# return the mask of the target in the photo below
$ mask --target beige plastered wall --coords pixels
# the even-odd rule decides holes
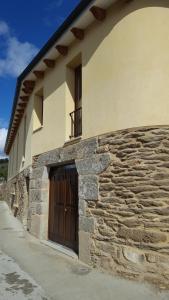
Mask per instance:
[[[72,94],[68,83],[69,77],[67,70],[67,65],[81,53],[83,72],[82,70],[83,80],[82,104],[83,112],[83,134],[82,138],[87,138],[111,131],[116,130],[140,126],[169,124],[169,57],[168,53],[169,49],[169,10],[168,1],[150,1],[136,0],[128,4],[117,4],[108,10],[107,16],[105,22],[94,22],[92,26],[85,31],[85,39],[81,42],[75,42],[69,49],[68,57],[59,59],[56,63],[55,68],[47,71],[43,81],[39,82],[35,88],[34,94],[41,88],[43,88],[44,94],[44,117],[43,128],[33,133],[31,142],[31,133],[29,136],[29,140],[28,144],[32,146],[32,156],[63,146],[70,134],[70,124],[69,113],[73,107],[72,102]],[[25,166],[31,164],[31,149],[25,161]],[[33,93],[31,99],[33,106]]]
[[[33,125],[32,119],[33,101],[33,97],[31,97],[26,109],[25,113],[20,124],[18,131],[19,135],[18,146],[18,161],[17,158],[17,134],[16,136],[13,145],[9,154],[9,160],[8,175],[8,179],[10,179],[16,175],[18,173],[27,167],[31,165],[32,161],[32,149],[31,145],[32,137],[32,123]],[[26,138],[25,157],[24,154],[24,119],[26,115]]]
[[[109,19],[101,26],[94,28],[88,36],[88,45],[92,45],[94,54],[90,57],[91,47],[86,48],[84,59],[83,84],[83,137],[85,138],[110,131],[140,126],[163,124],[169,124],[169,58],[168,54],[169,44],[169,8],[161,7],[142,7],[135,10],[138,6],[134,3],[144,3],[147,1],[135,1],[133,4],[133,12],[131,7],[131,11],[125,15],[125,9],[115,16],[119,19],[112,29],[112,13]],[[93,39],[98,46],[95,51]],[[151,3],[160,3],[160,1],[151,1]],[[99,43],[100,38],[104,40]],[[120,18],[120,14],[125,17]]]

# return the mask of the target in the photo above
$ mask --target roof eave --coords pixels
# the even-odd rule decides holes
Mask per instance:
[[[9,136],[11,129],[14,115],[16,107],[21,84],[23,80],[35,66],[45,55],[50,49],[64,33],[68,30],[71,25],[88,7],[91,3],[95,1],[96,0],[82,0],[79,4],[68,17],[65,21],[51,37],[48,41],[42,48],[39,52],[35,57],[25,69],[17,79],[15,94],[12,109],[9,126],[8,132],[7,136],[4,150],[7,155],[9,154],[8,147],[8,142]]]

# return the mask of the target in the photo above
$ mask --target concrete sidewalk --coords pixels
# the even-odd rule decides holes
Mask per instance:
[[[0,300],[48,300],[45,295],[45,294],[42,289],[29,275],[22,271],[15,261],[11,258],[0,251]]]
[[[169,300],[169,292],[160,292],[146,284],[137,283],[130,281],[116,278],[101,272],[94,270],[72,258],[63,255],[51,248],[40,243],[40,242],[23,231],[22,227],[18,220],[12,216],[6,203],[0,201],[0,250],[16,260],[21,269],[28,273],[44,290],[47,296],[54,300],[126,300]]]

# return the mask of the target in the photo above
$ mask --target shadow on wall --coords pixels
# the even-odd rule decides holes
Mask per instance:
[[[68,111],[67,107],[71,105],[69,99],[73,98],[72,85],[70,82],[69,74],[66,69],[76,56],[82,53],[82,64],[83,68],[82,77],[84,76],[83,95],[83,116],[86,117],[87,113],[94,111],[92,100],[94,96],[99,98],[99,105],[97,119],[101,120],[102,124],[106,123],[107,125],[103,127],[102,133],[109,131],[110,124],[105,122],[104,112],[102,103],[105,101],[105,96],[109,97],[113,89],[113,102],[114,108],[117,112],[112,122],[112,128],[116,128],[114,124],[118,125],[121,121],[120,116],[125,115],[123,110],[119,117],[118,111],[121,109],[119,102],[127,94],[130,106],[132,112],[132,103],[138,94],[140,95],[138,102],[141,103],[143,96],[145,99],[145,94],[141,93],[141,87],[137,89],[137,84],[144,87],[145,83],[143,79],[141,85],[138,77],[144,78],[144,71],[139,75],[139,63],[137,66],[137,70],[135,70],[134,59],[134,51],[139,54],[135,59],[141,56],[141,52],[140,45],[136,45],[135,51],[134,43],[137,39],[128,41],[129,47],[123,47],[128,40],[128,38],[124,29],[125,25],[123,21],[126,17],[146,7],[164,7],[169,8],[169,2],[157,0],[140,0],[126,1],[117,1],[111,8],[107,10],[107,21],[103,22],[96,21],[85,30],[85,38],[82,42],[76,41],[69,47],[69,56],[57,59],[56,64],[56,68],[47,71],[47,75],[44,79],[44,107],[45,111],[44,116],[43,131],[37,132],[33,139],[33,156],[57,147],[63,145],[66,139],[65,136],[69,136],[66,123],[70,122],[69,114],[72,110],[72,108]],[[157,75],[147,88],[147,96],[153,98],[153,83],[157,81]],[[90,122],[83,124],[87,124],[86,137],[89,131],[93,137],[93,117]],[[126,52],[126,48],[128,52],[128,66],[133,58],[132,71],[126,67],[124,72]],[[110,40],[110,33],[116,36],[115,40],[119,45],[109,47]],[[110,73],[110,83],[106,77],[104,89],[100,84],[99,80],[103,80],[103,76],[107,77]],[[113,59],[116,63],[116,67],[108,59],[113,50]],[[121,57],[119,73],[115,74],[118,68],[118,61]],[[46,143],[49,147],[44,146],[44,136],[47,136]],[[141,24],[133,35],[141,31]],[[117,32],[122,26],[123,35]],[[54,132],[53,128],[59,128],[59,132]],[[128,126],[123,127],[133,127],[130,121]],[[147,58],[151,65],[151,56]],[[138,24],[130,24],[130,27],[139,25]],[[109,114],[106,120],[110,120],[111,116]],[[121,84],[123,87],[123,95],[121,92]],[[41,142],[43,147],[37,148]],[[57,138],[57,145],[53,142]],[[152,75],[147,72],[147,77]],[[96,74],[97,80],[93,80]],[[138,78],[135,84],[134,78]],[[140,18],[141,23],[144,18]],[[144,44],[141,39],[140,44]],[[98,75],[104,72],[102,76]],[[63,122],[66,116],[66,122]],[[129,92],[129,84],[131,92]],[[104,55],[106,58],[104,61]]]
[[[69,58],[73,52],[72,59],[80,54],[79,52],[85,51],[85,55],[82,60],[83,68],[87,65],[98,48],[103,41],[109,34],[117,24],[118,24],[127,16],[138,10],[148,7],[160,7],[169,8],[169,1],[165,0],[120,0],[113,4],[111,8],[107,12],[107,16],[113,16],[111,22],[96,22],[88,29],[86,31],[87,38],[79,44],[78,42],[73,43],[71,48]],[[47,91],[45,95],[45,100],[51,95],[58,89],[66,82],[66,74],[64,67],[62,67],[63,60],[62,58],[57,60],[56,65],[56,72],[60,71],[59,72],[59,76],[55,76],[53,80],[47,82],[48,84]],[[55,70],[48,70],[48,76],[53,77]],[[93,40],[93,29],[95,26],[96,30],[94,32],[95,37]],[[65,64],[69,64],[68,60]],[[98,30],[100,26],[101,30]],[[72,93],[71,89],[70,91],[71,95]],[[98,70],[99,72],[99,65]],[[71,62],[71,57],[70,60]],[[68,86],[69,88],[69,83]]]
[[[145,8],[152,7],[160,7],[169,8],[169,1],[167,0],[121,0],[116,3],[112,5],[111,9],[108,10],[108,15],[113,15],[112,22],[108,22],[100,23],[96,21],[90,28],[86,30],[87,33],[91,32],[96,24],[97,23],[96,29],[94,33],[95,35],[95,39],[93,39],[93,32],[90,36],[90,40],[87,39],[87,43],[91,46],[86,47],[85,55],[82,62],[84,68],[88,64],[95,52],[103,41],[109,34],[118,23],[127,16],[138,10]],[[63,67],[61,72],[59,74],[60,76],[55,77],[55,86],[51,83],[48,92],[45,96],[45,99],[52,94],[61,86],[65,83],[66,78],[65,77],[65,71]],[[78,42],[74,42],[70,51],[70,53],[78,46],[74,53],[73,57],[79,56],[79,49],[81,50],[85,48],[85,39],[79,44]],[[56,70],[58,69],[60,70],[64,58],[59,58],[56,63]],[[53,74],[54,70],[48,70],[48,74]],[[98,27],[102,27],[102,30],[98,30]],[[89,35],[88,33],[88,37],[89,39]]]
[[[91,36],[91,40],[90,47],[88,47],[88,54],[84,63],[85,66],[88,63],[99,46],[103,41],[109,34],[113,29],[115,27],[126,17],[135,12],[142,9],[152,7],[158,7],[169,8],[169,1],[165,0],[120,0],[113,4],[111,8],[108,11],[108,17],[109,15],[113,16],[112,18],[112,22],[103,22],[104,25],[102,26],[102,21],[98,26],[103,27],[102,30],[95,30],[95,40],[93,40],[93,35]],[[92,27],[96,24],[95,22],[91,28],[92,31]]]

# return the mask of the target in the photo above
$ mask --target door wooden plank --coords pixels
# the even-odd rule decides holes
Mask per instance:
[[[68,166],[59,167],[59,168],[52,169],[50,179],[50,195],[49,218],[49,237],[52,241],[57,242],[70,248],[78,252],[78,175],[75,166],[72,165]]]

